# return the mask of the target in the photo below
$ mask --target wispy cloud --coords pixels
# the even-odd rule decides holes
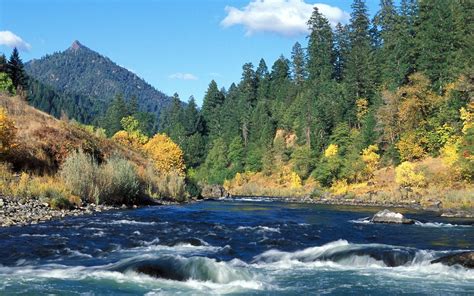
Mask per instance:
[[[175,73],[168,76],[170,79],[187,80],[198,80],[198,77],[193,74],[189,73],[185,73],[177,72],[179,73]]]
[[[307,22],[312,14],[313,8],[316,6],[319,10],[328,20],[333,27],[339,22],[344,23],[349,20],[350,15],[338,7],[320,3],[312,4],[307,3],[303,0],[253,0],[246,6],[241,9],[229,6],[225,8],[227,15],[221,22],[221,26],[228,27],[238,25],[243,25],[246,30],[246,35],[251,35],[258,32],[270,32],[289,37],[304,34],[308,32],[308,27]]]
[[[10,31],[0,31],[0,45],[4,45],[10,47],[17,47],[18,49],[27,51],[31,49],[31,45],[23,40],[23,39],[12,32]]]

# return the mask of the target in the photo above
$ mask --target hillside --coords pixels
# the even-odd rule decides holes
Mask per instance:
[[[111,140],[93,134],[79,124],[65,122],[28,105],[17,97],[13,97],[0,95],[0,108],[6,109],[9,118],[15,123],[16,137],[14,150],[6,156],[2,155],[18,171],[24,170],[34,172],[41,174],[54,174],[69,153],[77,149],[80,149],[94,156],[98,161],[102,162],[111,156],[112,154],[117,153],[139,166],[145,166],[147,162],[143,155],[118,144]]]
[[[94,51],[83,45],[78,41],[74,41],[70,47],[64,51],[55,53],[36,60],[32,60],[25,64],[25,69],[34,83],[30,87],[32,104],[48,112],[62,112],[57,110],[48,110],[48,108],[59,109],[58,105],[64,106],[64,112],[73,113],[68,115],[87,122],[91,120],[92,115],[101,114],[107,105],[118,93],[129,99],[136,96],[141,111],[150,112],[159,116],[162,109],[170,103],[170,98],[150,85],[131,71],[119,66],[108,58]],[[47,87],[47,92],[55,92],[61,99],[53,102],[46,96],[37,93],[44,92]],[[84,110],[73,110],[75,106]]]

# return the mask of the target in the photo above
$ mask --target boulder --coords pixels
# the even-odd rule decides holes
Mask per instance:
[[[434,263],[441,263],[449,266],[456,265],[460,265],[466,268],[473,269],[474,269],[474,251],[469,251],[467,252],[463,252],[455,254],[444,256],[435,260],[431,261],[432,265]]]
[[[220,185],[205,185],[202,189],[201,195],[205,198],[226,198],[230,196],[230,194],[226,191],[224,187]]]
[[[392,212],[392,211],[385,209],[382,211],[377,212],[373,217],[372,216],[371,222],[376,223],[383,223],[404,224],[414,224],[415,220],[406,218],[400,213]]]

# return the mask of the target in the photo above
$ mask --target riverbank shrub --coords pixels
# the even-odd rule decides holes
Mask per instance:
[[[100,191],[98,181],[98,165],[93,157],[81,151],[74,151],[66,158],[60,169],[60,175],[65,184],[72,192],[74,194],[80,197],[84,203],[99,203]]]
[[[426,185],[426,181],[425,177],[421,171],[419,171],[413,163],[406,161],[397,166],[395,170],[395,182],[401,186],[408,187],[422,187]]]
[[[144,183],[145,190],[145,194],[153,198],[158,199],[164,199],[169,198],[181,202],[185,201],[187,197],[185,178],[186,177],[182,176],[175,172],[171,172],[166,174],[158,172],[155,167],[150,165],[142,172],[141,177]]]
[[[9,117],[6,110],[0,106],[0,155],[2,156],[6,154],[15,146],[16,130],[15,123]]]
[[[99,186],[99,203],[112,204],[134,203],[140,195],[140,182],[134,165],[129,161],[119,157],[114,156],[104,164],[99,167],[99,172],[97,177],[97,181]]]
[[[134,165],[129,161],[117,156],[112,157],[100,166],[93,157],[81,151],[71,153],[66,159],[61,168],[60,173],[61,178],[74,195],[80,196],[84,203],[108,204],[134,203],[140,194],[140,182]]]

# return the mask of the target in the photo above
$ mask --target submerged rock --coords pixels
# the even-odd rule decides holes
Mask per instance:
[[[175,271],[175,270],[157,265],[147,264],[143,264],[145,265],[138,266],[136,269],[137,272],[145,274],[152,277],[165,279],[179,281],[184,281],[188,279],[187,277],[180,273]]]
[[[414,224],[414,220],[406,218],[400,213],[393,212],[387,209],[378,212],[372,217],[371,222],[376,223],[385,223],[404,224]]]
[[[456,265],[460,265],[466,268],[474,269],[474,252],[472,251],[467,251],[469,252],[464,252],[450,255],[444,256],[435,260],[431,261],[432,265],[434,263],[441,263],[449,266]]]

